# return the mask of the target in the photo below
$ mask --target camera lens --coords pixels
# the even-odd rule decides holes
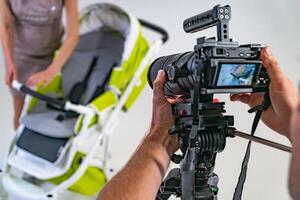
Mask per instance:
[[[161,57],[155,60],[151,65],[148,74],[148,82],[151,87],[153,87],[153,83],[155,80],[157,74],[160,69],[164,70],[167,74],[167,81],[165,85],[165,94],[168,96],[172,96],[182,94],[189,94],[191,88],[193,88],[195,79],[194,77],[196,66],[193,52],[187,52],[185,53],[177,54]],[[172,78],[168,76],[172,74]]]

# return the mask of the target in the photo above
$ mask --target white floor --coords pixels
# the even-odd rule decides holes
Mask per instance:
[[[268,1],[262,1],[258,0],[248,1],[233,0],[229,1],[200,1],[196,0],[180,1],[166,0],[162,1],[130,0],[108,0],[121,6],[135,15],[161,25],[170,32],[170,41],[161,49],[161,55],[168,55],[174,53],[193,50],[196,38],[204,35],[211,36],[216,33],[212,30],[201,33],[187,34],[182,30],[182,21],[186,18],[211,8],[217,3],[226,4],[231,3],[233,16],[230,25],[230,35],[241,43],[264,43],[271,44],[274,53],[278,58],[285,72],[296,85],[300,79],[299,71],[300,63],[300,28],[299,24],[300,14],[299,10],[300,4],[299,0],[282,1],[278,0]],[[287,186],[289,161],[290,156],[286,153],[257,144],[253,144],[248,176],[244,191],[243,199],[247,200],[260,199],[284,200],[289,199]],[[120,123],[114,135],[112,148],[115,164],[120,167],[126,162],[149,127],[151,115],[151,101],[152,93],[148,86],[130,112],[120,115]],[[231,199],[236,184],[247,142],[241,138],[228,139],[226,148],[223,152],[218,154],[215,171],[219,174],[220,181],[219,186],[220,190],[219,195],[220,199]],[[1,129],[0,138],[0,164],[1,164],[9,143],[14,134],[11,123],[12,115],[11,98],[2,78],[0,84],[0,125]],[[220,98],[226,102],[227,113],[235,115],[236,128],[242,131],[250,132],[253,116],[247,113],[248,107],[238,103],[230,103],[226,94]],[[258,127],[257,135],[289,145],[286,139],[274,133],[262,124]],[[0,54],[0,77],[4,77],[4,67],[2,54]],[[96,0],[79,0],[80,8]],[[66,195],[60,199],[84,199],[84,198],[72,195]]]

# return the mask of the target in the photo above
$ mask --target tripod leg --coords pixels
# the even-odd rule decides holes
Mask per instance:
[[[214,193],[214,200],[218,200],[217,194],[218,192],[218,183],[219,179],[217,174],[216,173],[212,173],[214,174],[209,178],[208,183],[213,191]]]
[[[156,199],[157,200],[168,200],[171,196],[172,195],[179,196],[181,191],[180,188],[180,170],[179,168],[175,168],[170,171],[167,176],[163,181],[157,194]]]

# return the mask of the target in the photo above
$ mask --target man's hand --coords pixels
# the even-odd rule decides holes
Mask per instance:
[[[294,110],[291,118],[290,129],[290,139],[293,146],[293,151],[290,168],[289,185],[289,187],[290,193],[293,199],[300,199],[300,149],[300,100],[298,108]]]
[[[57,73],[56,71],[51,69],[52,68],[49,68],[45,70],[34,74],[29,77],[26,83],[26,85],[30,86],[34,86],[38,85],[44,87],[46,86],[53,80]]]
[[[152,120],[151,127],[157,127],[163,129],[169,130],[174,124],[174,118],[172,114],[172,109],[170,104],[165,96],[164,91],[164,85],[166,81],[166,76],[164,71],[160,70],[158,73],[156,78],[153,84],[153,105]]]
[[[172,136],[169,134],[169,130],[174,124],[174,117],[172,111],[171,103],[175,103],[180,101],[180,97],[173,99],[166,99],[164,92],[164,85],[166,81],[166,75],[164,71],[160,70],[153,84],[153,108],[152,117],[151,130],[149,136],[153,138],[157,141],[165,141],[162,143],[167,149],[168,153],[170,156],[178,149],[178,145],[177,136]]]
[[[102,190],[99,195],[98,200],[116,199],[123,200],[131,199],[132,200],[152,200],[156,198],[156,195],[170,162],[170,157],[178,148],[177,137],[169,135],[169,130],[174,124],[174,117],[173,117],[171,105],[166,98],[164,94],[164,86],[166,79],[165,71],[160,70],[154,83],[153,94],[153,112],[151,128],[150,132],[144,139],[132,157],[125,166]],[[171,102],[178,102],[174,98]],[[123,185],[127,187],[119,187]]]
[[[290,139],[289,124],[292,112],[297,106],[298,100],[298,96],[297,92],[293,86],[291,81],[285,76],[280,67],[279,64],[272,54],[269,48],[264,48],[261,53],[261,59],[263,64],[266,69],[271,80],[269,90],[272,105],[267,111],[263,112],[262,117],[262,121],[269,127],[275,131],[279,133],[284,135]],[[253,93],[251,94],[235,94],[230,97],[232,101],[240,101],[247,104],[251,107],[261,104],[263,99],[263,95],[258,93]]]
[[[7,86],[11,87],[11,84],[13,80],[17,80],[17,71],[15,66],[8,66],[5,74],[5,82]]]

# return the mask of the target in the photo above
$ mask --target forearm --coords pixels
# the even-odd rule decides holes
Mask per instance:
[[[66,14],[66,19],[67,23],[66,30],[67,35],[66,39],[63,44],[56,59],[54,59],[52,64],[50,65],[49,70],[50,70],[55,73],[59,72],[71,56],[77,44],[79,39],[78,14],[77,1],[69,0],[65,0]]]
[[[163,136],[169,134],[158,133],[163,130],[153,129],[150,133],[144,140],[127,164],[103,189],[99,195],[98,200],[122,199],[141,200],[139,199],[148,200],[154,200],[157,192],[170,162],[170,155],[171,153],[168,149],[169,141],[169,137],[159,137],[159,135]]]
[[[11,26],[11,25],[6,24],[2,24],[0,28],[0,32],[2,45],[4,54],[5,60],[7,66],[14,66],[13,54],[14,44],[14,38],[13,29]]]
[[[48,70],[50,70],[54,72],[55,73],[59,72],[71,56],[78,42],[78,36],[77,34],[75,35],[70,37],[66,39],[59,51],[58,55],[57,56],[53,61],[51,65],[49,66]]]
[[[290,170],[289,186],[291,195],[292,195],[293,199],[300,199],[300,158],[300,136],[299,134],[293,137],[292,138],[293,151],[292,156]]]

